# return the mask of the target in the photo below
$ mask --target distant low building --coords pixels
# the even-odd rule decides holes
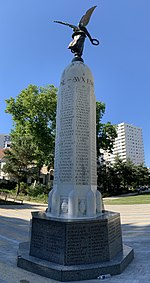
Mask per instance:
[[[3,169],[3,167],[5,164],[6,163],[4,157],[4,149],[0,148],[0,179],[6,179],[6,180],[10,179],[8,175],[9,174],[4,173],[2,169]]]
[[[11,143],[10,139],[10,135],[8,134],[0,134],[0,148],[9,148]]]
[[[4,153],[4,149],[6,149],[10,148],[11,141],[10,140],[10,135],[8,134],[0,134],[0,179],[4,179],[8,180],[9,178],[8,174],[5,174],[2,169],[5,164]]]
[[[51,187],[53,184],[54,174],[54,170],[51,168],[49,171],[47,166],[43,166],[41,169],[40,174],[40,180],[39,180],[41,184],[45,185],[49,185]],[[34,182],[34,180],[32,176],[31,175],[29,178],[28,176],[27,183],[30,184]]]
[[[5,149],[9,149],[11,144],[10,137],[10,135],[4,134],[0,134],[0,179],[6,179],[6,180],[10,179],[9,175],[5,173],[4,173],[2,169],[6,162],[4,156],[4,151]],[[48,170],[47,166],[43,166],[41,170],[40,177],[40,183],[46,185],[50,184],[51,185],[52,185],[54,176],[54,170],[51,168],[52,169]],[[32,183],[33,181],[32,175],[31,177],[29,177],[27,181],[28,183]]]

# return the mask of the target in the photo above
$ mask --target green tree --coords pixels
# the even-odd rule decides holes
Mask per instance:
[[[100,149],[107,150],[111,153],[113,148],[113,144],[115,139],[117,136],[116,127],[109,122],[105,123],[107,124],[102,123],[102,118],[105,113],[105,104],[101,102],[96,102],[96,132],[97,150],[97,157],[101,156]]]
[[[150,182],[150,174],[148,168],[146,167],[142,164],[141,164],[137,166],[136,167],[136,177],[135,186],[137,187],[144,186],[148,186]]]
[[[21,156],[21,152],[22,145],[26,143],[29,145],[29,149],[25,151],[26,153],[26,157],[31,164],[35,163],[38,170],[38,176],[41,169],[44,164],[47,165],[53,164],[54,150],[55,136],[56,116],[56,112],[57,96],[56,98],[57,89],[53,85],[49,85],[46,87],[38,87],[34,85],[30,85],[18,95],[16,99],[12,98],[6,100],[7,105],[6,112],[12,115],[14,127],[11,133],[12,148],[11,151],[19,151]],[[18,164],[19,162],[19,156],[18,158]]]
[[[105,104],[101,102],[96,102],[96,133],[97,153],[98,166],[97,171],[97,181],[98,185],[102,192],[112,193],[114,190],[113,180],[114,178],[114,172],[113,167],[109,164],[105,164],[103,161],[102,155],[100,150],[106,150],[110,153],[112,152],[113,146],[114,141],[117,136],[116,127],[109,122],[105,123],[107,124],[102,123],[102,119],[104,114],[105,114]],[[99,161],[99,157],[100,159],[102,161]]]
[[[103,193],[107,193],[111,195],[121,194],[129,191],[129,187],[130,188],[136,189],[138,187],[150,186],[150,174],[148,168],[143,165],[144,164],[136,165],[129,159],[126,162],[117,156],[114,164],[104,163],[99,167],[98,168],[98,185],[101,189]]]
[[[34,163],[34,157],[31,145],[30,144],[30,140],[25,139],[25,140],[24,141],[23,138],[17,140],[17,144],[13,141],[11,150],[5,150],[5,160],[6,164],[3,166],[3,170],[5,173],[9,173],[9,176],[17,182],[17,195],[19,194],[20,190],[20,184],[22,181],[26,181],[26,180],[28,176],[36,174],[36,167]]]
[[[115,181],[114,179],[117,190],[117,193],[128,192],[128,190],[133,184],[136,178],[136,167],[133,162],[129,159],[125,162],[117,156],[115,162],[113,166],[115,173],[116,178]]]
[[[129,159],[128,158],[126,162],[124,162],[123,180],[124,190],[127,190],[127,192],[129,188],[133,187],[133,185],[136,179],[136,165]]]
[[[115,182],[116,178],[115,171],[113,167],[110,163],[102,163],[99,167],[98,165],[97,176],[98,174],[97,183],[99,188],[103,194],[107,193],[108,195],[112,195],[116,193],[115,186],[116,183]]]

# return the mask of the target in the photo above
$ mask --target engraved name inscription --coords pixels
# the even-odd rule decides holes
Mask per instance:
[[[87,77],[83,75],[84,76],[78,76],[70,77],[66,78],[61,81],[60,91],[58,97],[57,120],[57,125],[55,149],[55,166],[54,164],[55,172],[55,183],[73,183],[76,185],[89,185],[91,184],[96,185],[96,145],[95,138],[96,140],[95,125],[95,111],[92,111],[95,100],[93,93],[93,81]]]

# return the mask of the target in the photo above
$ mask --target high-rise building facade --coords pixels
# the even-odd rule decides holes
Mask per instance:
[[[117,137],[115,140],[114,144],[113,153],[111,154],[105,151],[103,154],[104,154],[104,160],[109,162],[113,164],[115,161],[116,156],[120,157],[123,161],[127,161],[127,159],[130,159],[134,164],[138,165],[142,163],[144,164],[145,163],[144,156],[144,147],[143,142],[142,129],[138,127],[129,124],[123,123],[121,123],[117,125]]]

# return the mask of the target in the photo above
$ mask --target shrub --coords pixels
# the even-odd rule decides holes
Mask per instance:
[[[32,184],[29,188],[28,186],[27,192],[29,196],[35,197],[39,195],[46,194],[47,194],[47,188],[46,186],[42,184],[38,184],[34,185]]]
[[[24,182],[21,182],[20,185],[19,193],[21,193],[25,195],[27,195],[28,189],[28,184]],[[18,183],[15,188],[16,192],[18,192]]]
[[[0,181],[0,191],[7,190],[9,191],[14,190],[16,186],[16,182],[8,180],[3,179],[1,180]]]

